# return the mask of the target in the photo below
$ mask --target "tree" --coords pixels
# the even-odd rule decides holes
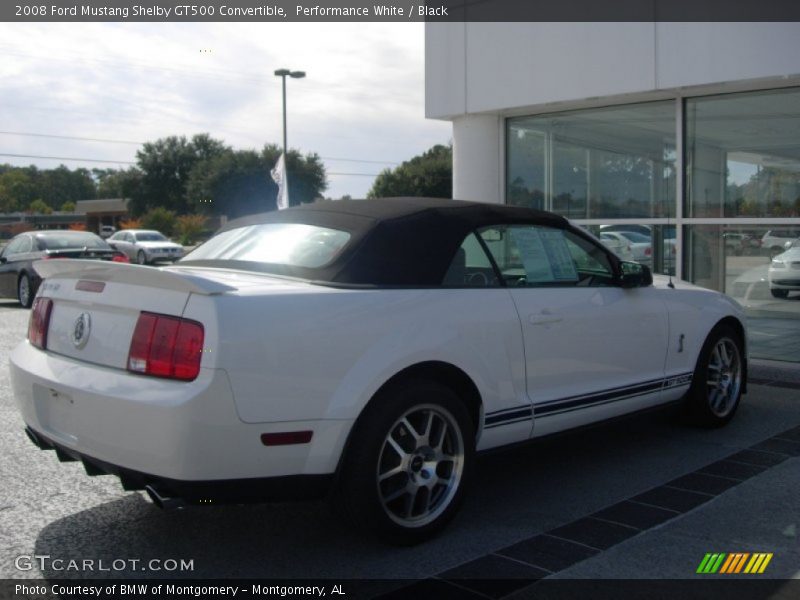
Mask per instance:
[[[17,211],[29,206],[32,201],[37,198],[37,192],[35,184],[29,172],[24,169],[16,168],[11,168],[0,175],[0,212],[12,212]]]
[[[143,227],[140,219],[128,218],[130,219],[120,220],[119,225],[120,229],[139,229]]]
[[[175,230],[179,238],[179,242],[183,245],[190,245],[194,243],[203,231],[207,218],[202,215],[181,215],[177,219]]]
[[[232,218],[276,209],[277,186],[269,175],[281,152],[280,147],[268,144],[260,153],[253,150],[236,151],[229,150],[209,160],[198,163],[192,172],[187,187],[189,199],[197,211],[205,214],[224,215]],[[314,201],[327,186],[324,166],[316,154],[301,155],[292,149],[288,154],[287,167],[289,178],[290,203],[294,205]]]
[[[162,207],[178,214],[184,214],[189,211],[190,205],[187,199],[187,185],[191,171],[200,162],[209,160],[229,150],[221,141],[213,139],[207,134],[198,134],[187,140],[185,136],[173,136],[144,144],[143,148],[137,152],[137,164],[141,173],[137,186],[132,194],[129,209],[136,217],[155,207]]]
[[[126,170],[118,169],[93,169],[93,175],[96,181],[97,190],[96,197],[101,198],[125,198],[130,199],[136,194],[142,177],[142,173],[138,168],[132,167]]]
[[[47,205],[44,201],[40,199],[36,199],[29,204],[28,210],[30,213],[39,214],[50,214],[53,212],[51,207]]]
[[[61,212],[74,212],[76,208],[76,203],[72,201],[68,201],[63,203],[60,209]]]
[[[95,198],[96,190],[94,181],[89,170],[80,168],[73,171],[63,165],[55,169],[37,171],[34,176],[37,186],[38,196],[51,208],[56,209],[68,201],[73,201]]]
[[[424,153],[404,162],[394,169],[386,169],[379,174],[367,195],[368,198],[400,196],[410,196],[448,198],[452,198],[452,146],[436,145]]]
[[[163,207],[157,207],[148,211],[141,219],[142,227],[148,229],[153,229],[159,231],[167,236],[171,236],[175,227],[176,221],[176,215],[174,211],[170,211]]]

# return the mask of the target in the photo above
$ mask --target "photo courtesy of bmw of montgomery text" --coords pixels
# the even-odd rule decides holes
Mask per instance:
[[[65,460],[81,460],[89,474],[116,473],[126,490],[145,489],[158,505],[255,501],[329,494],[334,504],[360,528],[396,543],[415,543],[430,537],[455,515],[474,467],[475,452],[526,440],[671,402],[681,402],[695,423],[720,427],[733,417],[746,384],[746,341],[741,307],[724,295],[651,274],[647,266],[621,260],[601,242],[557,215],[516,207],[413,197],[378,200],[323,202],[237,220],[172,267],[152,268],[137,265],[63,260],[36,263],[43,282],[33,305],[28,336],[13,352],[10,362],[15,397],[33,443]]]

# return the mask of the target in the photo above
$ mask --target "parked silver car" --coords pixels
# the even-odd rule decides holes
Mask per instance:
[[[128,256],[131,261],[140,264],[146,264],[161,261],[169,261],[174,262],[184,256],[184,250],[182,246],[170,240],[160,232],[153,230],[130,229],[117,232],[107,239],[108,243]]]

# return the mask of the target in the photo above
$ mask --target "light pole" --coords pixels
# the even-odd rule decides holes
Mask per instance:
[[[283,145],[284,161],[288,161],[287,150],[287,122],[286,99],[286,77],[288,76],[294,78],[304,78],[306,74],[304,71],[293,71],[283,68],[274,71],[274,75],[282,78],[283,120]]]

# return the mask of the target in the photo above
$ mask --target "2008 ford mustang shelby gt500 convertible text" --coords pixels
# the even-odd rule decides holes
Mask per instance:
[[[724,424],[734,415],[746,382],[745,336],[741,307],[723,295],[653,276],[645,266],[621,261],[597,240],[560,217],[523,208],[445,200],[399,199],[325,202],[237,220],[174,266],[162,268],[63,260],[37,263],[43,282],[31,314],[28,339],[15,349],[10,361],[14,391],[30,437],[40,448],[54,448],[61,460],[80,459],[90,474],[116,473],[126,489],[146,489],[156,503],[240,502],[330,493],[336,504],[361,527],[401,544],[420,541],[443,527],[458,508],[478,451],[533,438],[678,400],[695,420],[710,427]]]

